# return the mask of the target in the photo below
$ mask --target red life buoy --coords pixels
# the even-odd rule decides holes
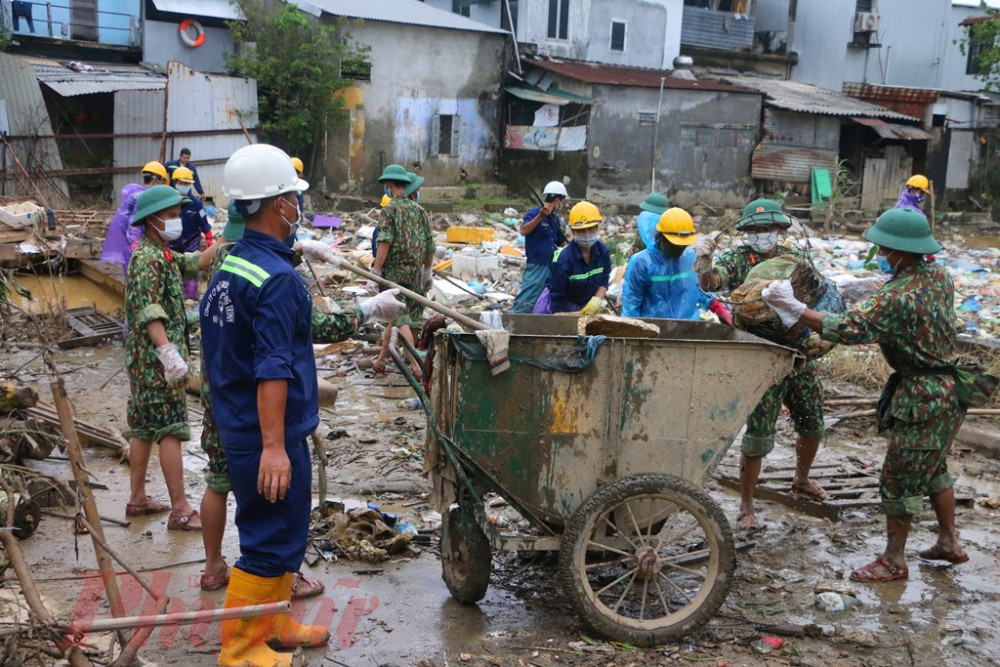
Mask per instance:
[[[199,22],[193,19],[188,18],[181,22],[179,27],[181,40],[188,46],[194,48],[200,47],[205,41],[205,33],[203,28]],[[193,28],[197,37],[192,38],[187,30]]]

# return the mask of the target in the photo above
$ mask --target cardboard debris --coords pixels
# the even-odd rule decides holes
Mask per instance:
[[[594,315],[580,318],[578,322],[578,333],[582,335],[602,335],[612,337],[645,338],[657,338],[661,332],[657,325],[637,319],[610,315]]]

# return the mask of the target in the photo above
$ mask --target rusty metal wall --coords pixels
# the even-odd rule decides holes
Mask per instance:
[[[837,151],[839,146],[841,121],[840,117],[794,112],[766,107],[763,112],[764,140],[788,145]]]
[[[37,197],[36,186],[51,208],[66,208],[70,204],[66,182],[63,177],[43,177],[34,173],[63,169],[63,164],[54,139],[9,139],[10,150],[0,141],[0,196],[11,197]],[[52,135],[52,125],[34,70],[28,59],[14,55],[0,53],[0,100],[4,100],[7,120],[11,136],[22,136],[35,134]],[[28,186],[11,154],[11,150],[33,176],[31,180],[35,187]]]
[[[224,164],[231,154],[248,143],[244,128],[253,142],[257,142],[256,131],[258,123],[256,81],[247,78],[201,73],[175,61],[168,65],[167,114],[167,135],[164,160],[177,159],[180,150],[186,146],[192,153],[192,161],[197,167],[206,197],[222,198],[221,181]],[[214,130],[214,134],[185,137],[184,132]]]
[[[115,168],[134,167],[134,171],[113,174],[114,206],[120,205],[120,190],[128,183],[141,183],[140,168],[148,162],[159,159],[162,139],[153,137],[136,137],[128,135],[162,132],[164,128],[164,90],[139,91],[135,90],[122,90],[114,94],[114,133],[119,136],[114,140],[114,164]]]

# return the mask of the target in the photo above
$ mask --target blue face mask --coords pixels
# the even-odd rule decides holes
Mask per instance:
[[[883,256],[877,254],[876,261],[878,268],[884,273],[890,274],[894,273],[893,269],[888,260]]]
[[[420,200],[420,191],[417,191],[416,196],[415,194],[414,200],[415,202],[419,202]]]
[[[385,195],[390,197],[391,199],[392,195],[390,189],[388,186],[384,186],[384,193]]]
[[[925,201],[926,197],[924,194],[918,194],[915,199],[918,203],[922,203]]]

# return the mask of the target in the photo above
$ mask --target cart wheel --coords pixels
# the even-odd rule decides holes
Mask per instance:
[[[735,566],[735,550],[731,529],[720,508],[704,491],[681,479],[662,474],[637,474],[604,486],[585,500],[572,516],[563,537],[559,566],[560,577],[576,611],[595,631],[612,638],[642,646],[660,645],[686,636],[708,622],[728,595]]]
[[[492,567],[490,542],[471,516],[460,508],[452,508],[446,515],[442,524],[441,546],[442,568],[442,577],[453,598],[463,604],[474,604],[485,596],[488,586]]]

